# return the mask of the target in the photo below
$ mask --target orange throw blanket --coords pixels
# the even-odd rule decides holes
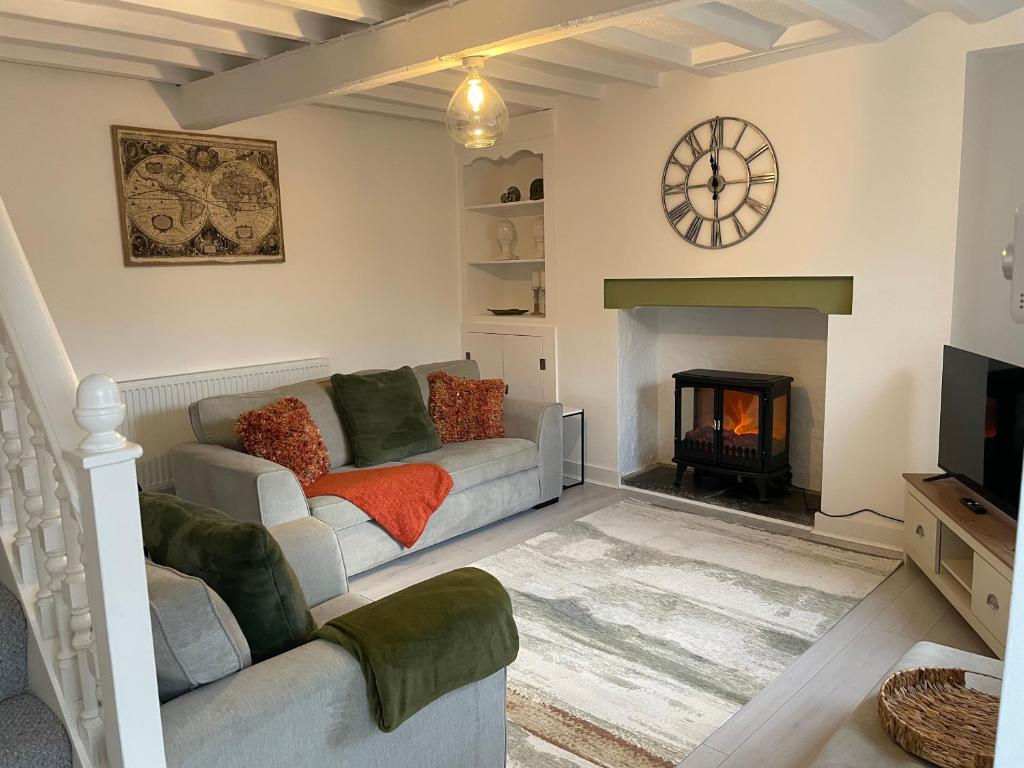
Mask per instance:
[[[405,547],[412,547],[420,537],[430,517],[444,501],[452,487],[453,481],[450,474],[439,466],[432,464],[404,464],[398,466],[340,472],[325,474],[303,489],[307,498],[319,496],[335,496],[343,498],[355,505],[378,523],[394,538]]]

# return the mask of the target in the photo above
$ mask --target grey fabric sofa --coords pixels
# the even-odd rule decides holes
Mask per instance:
[[[891,739],[881,726],[878,715],[877,695],[883,680],[894,672],[917,667],[953,667],[1001,679],[1003,664],[998,660],[928,642],[920,642],[913,646],[877,683],[853,713],[839,728],[808,768],[928,768],[931,764],[907,753]],[[980,678],[970,682],[979,689],[995,695],[999,693],[999,681]]]
[[[436,463],[453,475],[454,487],[446,501],[432,516],[421,538],[412,549],[405,549],[357,507],[338,497],[324,496],[307,500],[293,473],[278,464],[245,454],[233,427],[238,415],[291,395],[303,401],[319,427],[329,452],[333,472],[354,469],[352,451],[340,420],[331,383],[326,378],[245,395],[214,396],[189,405],[189,411],[196,442],[177,447],[170,452],[177,496],[222,510],[240,519],[258,521],[269,527],[312,516],[334,532],[343,572],[353,576],[413,551],[430,546],[559,497],[562,489],[562,409],[561,404],[506,398],[504,405],[505,438],[448,444],[435,451],[409,457],[403,461]],[[480,378],[476,361],[457,360],[415,367],[425,403],[430,395],[426,375],[440,369],[465,378]]]
[[[500,768],[505,765],[505,670],[451,692],[429,705],[390,733],[380,732],[370,710],[364,678],[358,661],[347,651],[324,640],[316,640],[184,693],[161,706],[167,768],[390,768],[394,766]],[[333,531],[326,524],[311,516],[270,528],[296,573],[318,625],[368,602],[366,598],[350,593]],[[196,634],[202,634],[202,627],[192,627]]]

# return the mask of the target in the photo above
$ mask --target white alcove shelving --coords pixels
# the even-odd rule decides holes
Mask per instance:
[[[556,252],[553,198],[556,191],[553,157],[554,114],[551,110],[513,118],[508,134],[491,149],[457,149],[461,296],[464,351],[475,358],[479,355],[483,374],[521,382],[529,393],[540,387],[548,398],[557,394],[553,289]],[[494,351],[483,355],[480,342],[491,336],[535,336],[535,340],[518,339],[528,347],[513,346],[513,339],[504,340],[503,349],[518,349],[504,364]],[[514,223],[518,236],[513,259],[503,259],[497,236],[499,223],[506,219]],[[539,277],[545,290],[543,314],[535,314],[533,286]],[[530,186],[537,178],[543,179],[544,198],[530,201]],[[518,202],[501,203],[501,195],[514,185],[522,195]],[[489,309],[527,309],[528,314],[517,316],[494,316]],[[535,241],[534,226],[543,217],[543,251],[539,253]]]

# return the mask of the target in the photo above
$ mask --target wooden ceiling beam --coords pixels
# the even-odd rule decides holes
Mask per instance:
[[[384,0],[264,0],[268,3],[293,9],[311,12],[350,21],[371,24],[404,15],[409,9]]]
[[[87,53],[59,50],[7,42],[0,42],[0,61],[40,65],[72,70],[176,84],[187,83],[203,76],[203,72],[167,65],[118,59]]]
[[[392,102],[437,110],[443,113],[446,111],[452,94],[423,88],[419,88],[404,84],[392,84],[369,91],[365,91],[361,95]]]
[[[922,12],[902,0],[785,0],[789,5],[814,18],[821,19],[865,40],[885,40],[922,18]]]
[[[694,64],[708,75],[723,75],[787,60],[815,52],[821,52],[852,45],[857,42],[856,38],[824,21],[813,20],[790,27],[771,49],[764,51],[750,51],[738,49],[730,44],[721,43],[698,47],[694,51]]]
[[[488,61],[482,72],[487,79],[499,80],[514,84],[530,86],[568,95],[592,99],[602,99],[604,94],[604,86],[600,83],[552,73],[507,61],[501,58]]]
[[[445,112],[431,109],[403,104],[399,104],[370,98],[366,95],[339,95],[326,97],[318,99],[313,103],[319,106],[391,117],[398,117],[441,124],[445,124]]]
[[[544,110],[554,108],[557,104],[558,96],[545,92],[531,90],[502,83],[500,87],[500,93],[507,104],[515,104],[537,110]],[[451,95],[464,78],[464,74],[455,70],[448,70],[421,76],[407,82],[442,92],[446,100],[450,100]]]
[[[662,12],[667,16],[701,28],[713,33],[723,41],[752,50],[769,50],[785,31],[785,27],[763,20],[740,9],[717,2],[712,2],[703,5],[686,8],[667,8]]]
[[[175,66],[212,73],[222,71],[246,63],[244,58],[177,45],[135,38],[104,32],[66,27],[21,19],[0,17],[0,40],[12,43],[19,43],[57,50],[77,51],[95,53],[108,57]]]
[[[1021,8],[1021,0],[943,0],[947,10],[953,13],[969,23],[986,22]]]
[[[278,6],[250,3],[243,0],[87,0],[92,3],[176,18],[189,22],[215,25],[305,42],[320,42],[338,36],[349,29],[336,19],[305,11],[298,11]]]
[[[591,47],[572,41],[558,41],[544,45],[520,50],[516,55],[523,58],[563,67],[589,72],[623,82],[649,87],[657,87],[660,83],[660,73],[654,66],[628,62],[597,52]]]
[[[688,47],[655,39],[627,29],[610,27],[585,34],[581,39],[590,44],[613,51],[655,62],[669,69],[693,69],[693,51]]]
[[[210,77],[179,89],[172,105],[180,124],[188,128],[211,128],[314,100],[326,94],[354,93],[457,66],[468,55],[496,56],[612,25],[628,14],[649,11],[672,0],[501,0],[464,0],[460,3],[438,5],[426,12],[376,25],[367,30]]]
[[[71,0],[0,0],[0,17],[25,19],[73,28],[120,34],[143,39],[257,59],[273,56],[298,45],[294,42],[249,32],[193,23],[176,18],[156,16],[149,13],[92,5]]]

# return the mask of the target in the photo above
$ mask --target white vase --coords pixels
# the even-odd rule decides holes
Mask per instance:
[[[544,217],[540,216],[535,219],[532,227],[532,231],[535,247],[535,259],[545,259],[544,228]]]
[[[497,240],[500,250],[499,260],[514,260],[518,258],[513,252],[518,240],[518,234],[517,229],[514,223],[506,218],[498,222],[497,229]]]

